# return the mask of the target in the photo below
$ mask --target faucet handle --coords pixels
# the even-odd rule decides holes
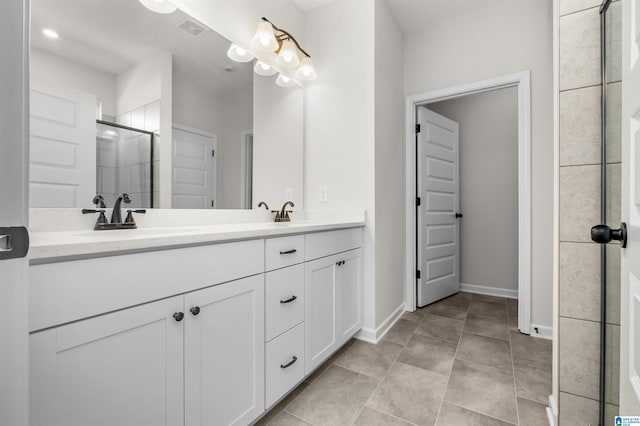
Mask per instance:
[[[125,223],[130,223],[135,222],[133,218],[133,217],[132,213],[141,214],[146,214],[146,209],[136,209],[134,210],[127,210],[127,215],[125,219]]]
[[[82,214],[83,214],[99,213],[99,216],[96,222],[96,224],[101,224],[108,223],[107,219],[105,215],[105,210],[103,209],[82,209]]]
[[[105,201],[103,196],[99,194],[98,194],[93,198],[92,202],[95,206],[96,204],[96,208],[102,208],[102,209],[106,208],[106,206]]]

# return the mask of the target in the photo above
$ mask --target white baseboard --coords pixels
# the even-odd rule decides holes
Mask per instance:
[[[549,340],[553,340],[553,328],[548,326],[544,326],[533,324],[531,324],[530,336]]]
[[[556,426],[557,424],[558,414],[557,407],[554,396],[550,394],[549,399],[549,405],[546,409],[548,420],[550,426]]]
[[[473,284],[465,283],[459,283],[460,290],[466,292],[487,295],[507,298],[514,299],[518,299],[518,290],[506,289],[485,286]]]
[[[382,324],[375,329],[364,327],[354,336],[357,339],[365,341],[370,343],[377,344],[380,340],[386,333],[401,317],[405,310],[404,302],[389,315],[382,323]]]

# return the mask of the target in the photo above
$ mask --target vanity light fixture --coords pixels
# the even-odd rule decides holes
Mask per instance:
[[[270,76],[279,72],[276,82],[279,86],[286,87],[294,86],[304,80],[316,80],[317,75],[310,56],[290,33],[276,26],[266,18],[262,17],[255,34],[251,41],[251,47],[256,56],[234,44],[229,48],[228,55],[231,59],[241,62],[247,62],[255,56],[258,58],[254,67],[254,72],[259,75]],[[242,54],[238,54],[238,48]]]
[[[167,0],[139,0],[141,4],[151,11],[162,14],[168,14],[172,13],[177,10],[177,7],[175,6]]]
[[[254,68],[254,72],[259,75],[264,76],[270,76],[276,74],[277,71],[271,66],[263,61],[257,60],[255,65]]]
[[[228,57],[233,60],[239,62],[248,62],[254,59],[253,55],[245,49],[232,43],[227,52]]]
[[[276,79],[276,83],[278,86],[285,87],[292,87],[296,85],[295,81],[287,76],[280,73]]]
[[[47,28],[46,28],[42,30],[42,33],[48,38],[53,39],[57,39],[59,38],[59,34],[55,31],[51,29]]]

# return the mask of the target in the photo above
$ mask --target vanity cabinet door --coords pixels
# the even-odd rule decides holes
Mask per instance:
[[[337,260],[336,256],[330,256],[306,263],[305,278],[305,295],[306,299],[305,318],[305,349],[306,366],[305,373],[309,374],[333,353],[338,347],[336,300],[336,276]]]
[[[339,328],[338,332],[339,346],[347,341],[358,331],[362,328],[362,279],[361,274],[362,269],[361,265],[362,253],[362,249],[356,249],[337,255],[336,284],[336,291],[338,296],[336,300],[338,316],[337,324]]]
[[[186,426],[203,425],[246,425],[264,412],[264,275],[262,274],[185,294],[185,422]]]
[[[30,334],[30,425],[62,426],[85,425],[122,425],[179,425],[183,423],[183,322],[176,321],[174,314],[183,311],[183,296],[178,296]]]

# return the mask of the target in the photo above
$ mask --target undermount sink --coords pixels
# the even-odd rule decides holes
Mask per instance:
[[[158,227],[156,228],[141,228],[125,230],[85,231],[74,234],[76,236],[88,236],[92,237],[101,236],[126,237],[162,235],[188,233],[197,231],[198,228],[194,227]]]

